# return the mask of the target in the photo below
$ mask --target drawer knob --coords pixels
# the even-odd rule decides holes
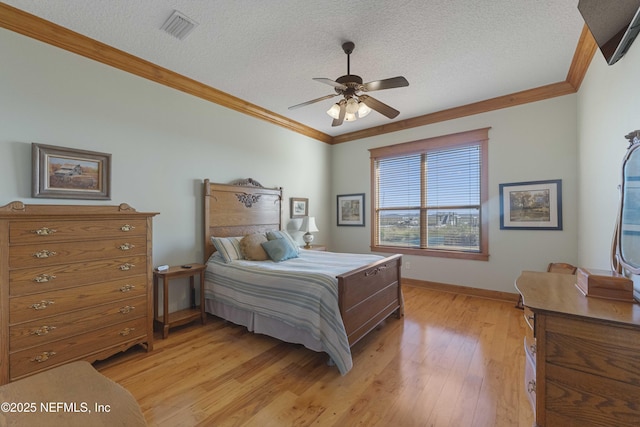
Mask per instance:
[[[120,270],[125,271],[127,271],[136,266],[134,264],[126,263],[124,264],[119,266]]]
[[[45,309],[50,305],[54,304],[54,301],[48,300],[42,300],[41,302],[32,304],[30,307],[31,308],[35,310],[41,310]]]
[[[531,394],[536,392],[536,381],[534,380],[530,380],[527,385],[527,391],[530,395]]]
[[[51,235],[57,232],[57,230],[48,228],[49,227],[42,227],[36,230],[32,230],[32,234],[33,233],[40,236],[46,236]]]
[[[120,292],[126,293],[124,292],[129,292],[135,288],[135,285],[127,284],[120,288]]]
[[[39,363],[47,361],[49,358],[57,354],[55,353],[57,352],[50,351],[52,352],[44,352],[39,355],[38,355],[31,359],[32,362],[37,362]]]
[[[56,327],[54,326],[42,326],[42,327],[35,329],[30,332],[31,335],[35,335],[40,336],[46,335],[50,332],[56,329]]]
[[[135,229],[135,226],[133,226],[129,224],[125,224],[120,228],[122,232],[127,232],[131,231]]]
[[[56,251],[42,250],[33,254],[33,257],[36,258],[40,259],[47,258],[57,255]]]
[[[119,309],[120,313],[124,314],[128,314],[129,313],[135,309],[135,306],[127,306],[129,305],[122,307]]]
[[[135,328],[126,328],[119,332],[119,334],[122,336],[128,336],[131,332],[135,331]]]
[[[125,251],[130,250],[136,247],[135,246],[135,245],[129,243],[125,243],[121,245],[120,244],[119,249]]]
[[[39,283],[43,283],[51,281],[57,278],[56,277],[55,275],[44,274],[43,274],[36,276],[33,280],[34,282]]]

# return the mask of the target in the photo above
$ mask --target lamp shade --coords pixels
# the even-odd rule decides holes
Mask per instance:
[[[312,232],[317,232],[319,231],[316,225],[315,221],[315,217],[310,217],[308,216],[303,218],[302,223],[299,230],[307,233]]]
[[[340,111],[340,106],[337,102],[336,104],[333,104],[332,106],[327,112],[328,115],[335,119],[338,119]]]

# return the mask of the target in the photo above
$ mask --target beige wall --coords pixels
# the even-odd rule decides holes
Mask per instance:
[[[161,212],[154,222],[154,263],[178,264],[202,259],[200,186],[203,177],[222,182],[250,176],[268,186],[283,186],[285,195],[284,221],[288,221],[288,197],[307,197],[321,231],[315,235],[317,243],[327,243],[333,251],[369,252],[370,210],[364,228],[336,226],[336,194],[364,193],[370,203],[369,163],[368,148],[381,146],[483,127],[491,127],[489,149],[490,229],[490,261],[482,262],[406,256],[405,276],[416,279],[513,292],[513,281],[522,269],[543,270],[549,261],[564,261],[597,268],[606,268],[617,204],[620,161],[625,151],[623,135],[639,127],[640,100],[633,94],[640,57],[638,42],[621,62],[609,68],[597,52],[580,93],[334,146],[330,146],[19,35],[0,28],[0,137],[0,205],[17,199],[30,203],[101,203],[105,202],[30,199],[31,171],[30,142],[108,152],[113,155],[112,202],[127,202],[139,210]],[[564,231],[499,230],[498,184],[502,183],[562,178]],[[176,301],[184,301],[186,296],[177,290]]]
[[[489,248],[490,258],[488,262],[412,256],[404,256],[403,275],[414,279],[508,292],[515,292],[513,284],[521,270],[544,270],[550,261],[576,262],[578,221],[577,204],[577,163],[576,94],[408,130],[338,145],[332,152],[332,194],[364,193],[370,202],[370,171],[369,148],[394,144],[480,128],[489,127]],[[564,228],[559,231],[499,230],[499,183],[545,180],[562,178]],[[332,243],[342,251],[362,252],[369,250],[371,213],[367,211],[366,228],[334,227]]]
[[[228,182],[234,179],[252,177],[268,187],[282,186],[284,190],[284,222],[289,218],[289,197],[309,197],[310,214],[316,215],[319,232],[316,237],[320,244],[329,236],[329,217],[325,213],[329,198],[330,146],[284,129],[185,94],[0,28],[0,194],[0,206],[17,199],[27,203],[64,204],[111,204],[128,203],[138,210],[161,213],[154,220],[154,265],[202,262],[202,179],[208,178],[215,182]],[[112,153],[112,201],[31,199],[31,142]],[[188,296],[183,286],[172,289],[171,309],[185,306]]]
[[[578,242],[580,265],[608,269],[609,265],[611,244],[619,200],[618,186],[621,179],[621,163],[626,152],[627,142],[624,136],[631,131],[640,129],[640,97],[637,93],[640,82],[640,40],[636,40],[624,58],[612,66],[608,66],[600,52],[596,52],[578,95],[579,175],[579,200],[580,222]]]

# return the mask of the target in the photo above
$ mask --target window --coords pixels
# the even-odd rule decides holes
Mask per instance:
[[[488,220],[487,216],[488,188],[488,128],[390,146],[371,149],[372,185],[372,249],[376,251],[480,260],[488,260]]]

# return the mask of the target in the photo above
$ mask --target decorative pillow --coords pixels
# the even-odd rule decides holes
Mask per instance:
[[[285,231],[270,231],[266,233],[267,240],[285,239],[288,241],[295,250],[297,255],[300,249],[299,246],[291,235]]]
[[[268,241],[265,234],[259,233],[244,236],[240,242],[240,248],[244,259],[256,261],[263,261],[269,259],[269,256],[265,251],[261,244]]]
[[[243,258],[240,246],[240,241],[243,237],[226,237],[228,238],[211,237],[212,243],[223,258],[225,263],[230,263],[234,260],[239,260]]]
[[[297,258],[298,256],[297,247],[292,245],[288,240],[283,238],[278,239],[270,240],[261,244],[264,249],[271,259],[276,262],[280,262],[288,259]]]

